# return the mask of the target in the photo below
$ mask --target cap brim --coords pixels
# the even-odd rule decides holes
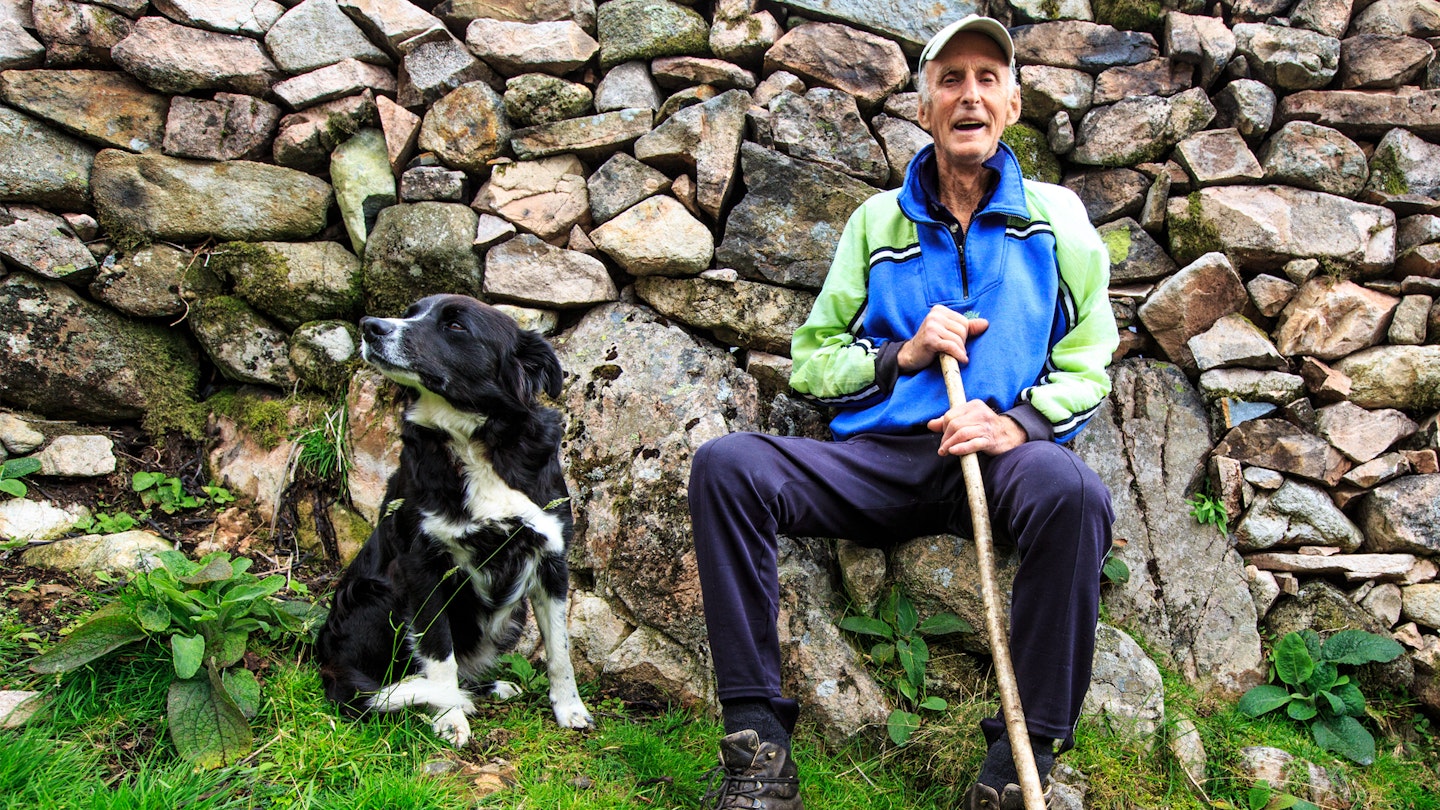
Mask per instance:
[[[934,58],[956,34],[965,31],[982,34],[993,40],[1002,51],[1007,62],[1014,62],[1014,45],[1007,28],[996,19],[975,15],[969,15],[945,26],[931,38],[922,51],[919,60],[919,66],[923,67],[925,63]]]

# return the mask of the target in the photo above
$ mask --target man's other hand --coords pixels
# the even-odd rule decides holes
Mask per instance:
[[[971,453],[981,452],[991,456],[998,455],[1027,442],[1027,436],[1022,426],[1015,419],[995,412],[982,402],[971,400],[947,411],[944,415],[926,423],[930,431],[944,433],[938,454],[959,456]]]
[[[968,338],[984,332],[988,327],[988,321],[981,318],[968,318],[944,305],[936,305],[927,313],[915,336],[903,343],[897,357],[898,365],[903,373],[914,373],[930,366],[941,353],[955,357],[962,366],[968,362],[965,343]]]

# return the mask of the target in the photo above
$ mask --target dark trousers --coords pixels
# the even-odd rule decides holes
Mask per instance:
[[[781,705],[780,654],[776,625],[778,609],[777,534],[847,538],[866,545],[884,547],[918,536],[940,533],[972,534],[959,458],[938,456],[939,435],[863,435],[841,443],[738,432],[711,441],[698,450],[692,464],[689,498],[708,631],[720,699],[763,698]],[[1010,649],[1030,733],[1068,741],[1089,685],[1100,592],[1100,568],[1111,541],[1112,512],[1108,490],[1096,474],[1066,447],[1048,442],[1030,442],[997,457],[979,456],[994,534],[1019,546],[1020,563],[1012,589]],[[994,717],[981,724],[992,741],[1003,733],[1003,722]]]

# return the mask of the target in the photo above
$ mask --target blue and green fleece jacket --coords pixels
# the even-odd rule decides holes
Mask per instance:
[[[926,431],[926,422],[946,412],[948,401],[938,362],[915,374],[900,374],[897,357],[901,344],[914,335],[931,307],[937,304],[989,321],[989,330],[967,341],[968,364],[961,369],[966,395],[1018,420],[1031,440],[1067,441],[1077,433],[1111,389],[1106,369],[1119,340],[1108,298],[1109,255],[1077,196],[1063,187],[1023,179],[1015,155],[1003,144],[985,165],[998,171],[998,181],[964,231],[939,202],[933,147],[927,147],[913,158],[902,187],[869,198],[849,217],[824,285],[805,324],[793,334],[791,386],[808,398],[840,409],[830,424],[837,441],[862,433],[910,433]]]

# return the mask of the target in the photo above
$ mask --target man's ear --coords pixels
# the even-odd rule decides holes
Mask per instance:
[[[1015,124],[1020,120],[1022,102],[1021,97],[1021,93],[1019,85],[1015,83],[1012,87],[1006,126],[1010,126]]]
[[[918,111],[917,122],[922,130],[927,133],[931,133],[931,103],[923,101],[919,104]]]

